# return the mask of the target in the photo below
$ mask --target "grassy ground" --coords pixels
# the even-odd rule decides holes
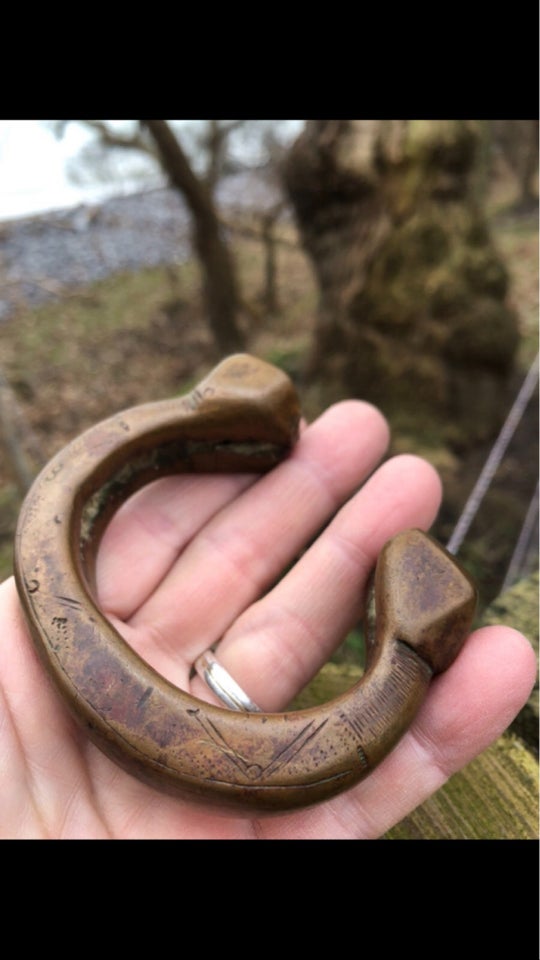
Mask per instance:
[[[126,406],[183,392],[214,364],[215,357],[212,342],[201,311],[198,268],[192,262],[176,268],[154,269],[112,277],[39,309],[22,309],[0,328],[1,365],[47,458],[84,428]],[[245,300],[250,306],[243,319],[251,352],[285,368],[293,374],[298,373],[308,350],[315,321],[317,294],[310,266],[300,250],[284,244],[278,251],[279,311],[267,317],[261,302],[264,268],[260,244],[251,238],[234,236],[234,249]],[[519,529],[529,485],[523,478],[535,469],[531,426],[506,469],[506,487],[492,490],[490,508],[463,552],[467,563],[480,578],[486,603],[494,598],[509,548]],[[512,299],[520,319],[522,336],[519,365],[524,370],[537,350],[538,297],[538,226],[536,216],[518,217],[499,210],[492,224],[496,241],[512,276]],[[415,438],[418,451],[427,454],[439,468],[448,487],[448,506],[440,518],[442,539],[455,520],[456,505],[463,503],[482,464],[482,451],[467,470],[433,438]],[[19,496],[5,456],[0,459],[0,580],[11,570],[11,546]],[[508,518],[494,537],[492,514]],[[310,417],[319,411],[310,408]]]
[[[194,262],[173,268],[152,269],[118,275],[73,292],[62,300],[36,309],[21,309],[0,327],[0,364],[12,390],[45,460],[86,427],[127,406],[186,392],[217,360],[201,307],[199,270]],[[316,305],[315,288],[307,261],[300,251],[285,245],[278,250],[279,310],[273,317],[266,317],[260,301],[264,275],[260,244],[256,240],[236,237],[234,246],[241,286],[248,306],[242,319],[251,352],[283,366],[303,355],[309,343]],[[20,500],[14,475],[4,451],[0,447],[0,580],[10,574],[13,531]]]

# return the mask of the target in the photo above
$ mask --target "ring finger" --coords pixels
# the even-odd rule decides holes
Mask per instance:
[[[318,539],[283,580],[265,597],[246,611],[224,637],[219,647],[219,660],[254,702],[266,711],[282,709],[319,669],[361,616],[365,584],[377,556],[386,540],[401,530],[413,526],[427,528],[433,522],[440,500],[440,484],[437,474],[427,462],[412,456],[400,456],[389,461],[380,468],[350,502],[345,505]],[[192,690],[196,696],[213,699],[199,677],[193,679]]]

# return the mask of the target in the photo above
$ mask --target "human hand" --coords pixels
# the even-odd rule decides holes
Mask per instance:
[[[103,539],[97,567],[99,604],[130,645],[165,677],[202,699],[214,699],[200,678],[189,679],[193,661],[220,637],[219,659],[263,711],[280,711],[313,676],[360,617],[366,580],[385,541],[405,527],[430,527],[438,509],[441,484],[428,463],[410,455],[390,459],[359,488],[385,452],[389,433],[381,415],[370,405],[351,400],[333,407],[304,431],[291,457],[259,480],[249,476],[170,477],[142,490],[117,513]],[[509,628],[491,627],[474,632],[450,670],[434,679],[415,721],[391,754],[357,787],[321,805],[298,812],[253,818],[213,814],[202,807],[163,795],[121,770],[88,741],[52,688],[27,633],[12,579],[0,586],[0,614],[4,635],[0,650],[0,827],[3,838],[102,838],[283,839],[374,838],[384,834],[501,734],[522,706],[535,680],[535,658],[526,638]],[[282,579],[277,579],[326,523],[326,528]]]

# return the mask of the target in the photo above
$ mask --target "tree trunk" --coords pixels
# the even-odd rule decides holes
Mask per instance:
[[[320,292],[318,322],[307,374],[322,384],[325,403],[344,395],[361,396],[382,406],[388,416],[434,417],[440,435],[455,433],[461,423],[467,423],[469,440],[491,433],[499,420],[504,394],[502,387],[511,369],[517,341],[516,319],[506,305],[507,273],[491,244],[487,227],[475,201],[475,163],[478,134],[474,121],[344,121],[310,121],[290,152],[284,166],[285,185],[293,204],[303,243],[314,264]]]
[[[203,287],[210,326],[219,349],[224,354],[241,350],[245,347],[244,338],[237,321],[240,299],[238,293],[233,261],[222,235],[220,224],[209,190],[195,175],[178,141],[165,120],[142,120],[155,141],[163,165],[174,187],[180,190],[187,203],[193,218],[193,243],[200,261],[203,274]]]
[[[277,275],[277,256],[275,230],[277,221],[284,205],[280,202],[272,208],[264,212],[261,217],[262,223],[262,239],[264,254],[264,285],[262,297],[265,311],[269,317],[279,312],[279,305]]]
[[[518,196],[514,205],[517,212],[531,212],[538,208],[538,192],[539,122],[535,120],[491,120],[494,144],[502,153],[515,179],[518,190]]]
[[[524,157],[520,180],[520,207],[525,210],[533,210],[538,208],[538,183],[539,137],[539,120],[529,122],[526,141],[524,147]]]

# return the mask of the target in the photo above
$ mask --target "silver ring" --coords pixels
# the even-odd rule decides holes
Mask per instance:
[[[194,662],[194,668],[198,674],[227,707],[235,710],[249,712],[262,712],[260,708],[250,699],[220,663],[211,651],[206,651]]]

